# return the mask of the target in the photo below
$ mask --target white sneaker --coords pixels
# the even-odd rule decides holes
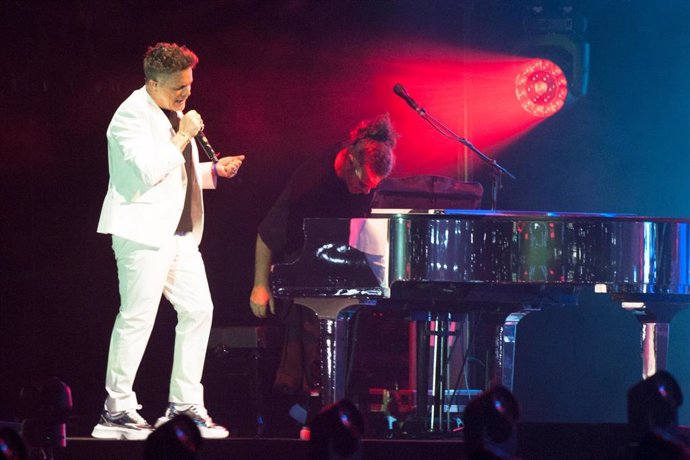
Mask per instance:
[[[95,438],[108,439],[143,440],[147,438],[153,430],[153,427],[142,417],[137,412],[142,406],[140,405],[135,408],[120,412],[110,412],[105,408],[101,414],[99,422],[94,428],[91,435]]]
[[[182,414],[189,417],[198,427],[203,438],[212,439],[219,439],[226,438],[229,434],[228,430],[222,426],[214,423],[202,404],[190,405],[186,410],[177,409],[174,404],[170,403],[166,411],[164,416],[159,418],[155,424],[156,428],[169,421],[177,415]]]

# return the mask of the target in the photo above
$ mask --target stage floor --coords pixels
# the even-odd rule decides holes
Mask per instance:
[[[518,431],[519,457],[526,460],[537,459],[613,459],[620,455],[628,444],[628,430],[626,424],[528,424],[520,424]],[[229,438],[222,440],[205,440],[200,453],[203,460],[218,460],[307,459],[308,443],[297,439],[271,438]],[[362,459],[411,459],[458,460],[467,458],[462,440],[458,439],[365,439],[362,443]],[[112,441],[81,437],[70,437],[66,448],[55,452],[55,460],[101,460],[142,459],[144,442],[140,441]]]

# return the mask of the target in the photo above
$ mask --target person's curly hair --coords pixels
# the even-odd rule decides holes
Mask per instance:
[[[361,121],[350,133],[350,143],[348,150],[359,164],[368,164],[377,175],[384,177],[389,175],[393,167],[395,159],[393,152],[399,136],[395,131],[392,125],[389,114],[385,113],[373,119]]]
[[[145,80],[160,80],[173,73],[184,70],[188,68],[195,68],[199,60],[196,54],[190,50],[185,45],[181,46],[174,43],[160,42],[148,48],[145,54],[143,63]]]

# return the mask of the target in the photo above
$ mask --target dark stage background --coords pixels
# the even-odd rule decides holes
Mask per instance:
[[[4,46],[0,98],[2,145],[2,232],[0,290],[0,420],[17,416],[19,388],[57,375],[72,387],[76,415],[95,423],[104,397],[103,378],[110,330],[118,307],[117,282],[109,238],[95,232],[108,178],[105,129],[117,105],[144,82],[140,61],[146,46],[160,40],[186,44],[201,57],[189,106],[202,112],[210,140],[223,153],[248,155],[239,180],[204,194],[207,214],[203,249],[216,310],[216,326],[261,324],[250,315],[247,302],[252,280],[255,228],[298,162],[341,141],[358,120],[388,111],[401,130],[397,176],[418,172],[453,176],[465,167],[449,147],[390,90],[415,68],[416,87],[405,85],[412,95],[435,83],[423,61],[403,72],[392,63],[415,58],[405,50],[421,44],[428,49],[473,49],[505,54],[523,35],[521,14],[527,3],[518,0],[416,1],[235,1],[221,2],[153,2],[145,6],[135,1],[1,2],[0,32]],[[510,143],[477,142],[477,146],[514,173],[518,180],[506,184],[498,202],[501,209],[638,213],[656,216],[689,217],[690,144],[690,3],[683,0],[575,0],[571,4],[590,21],[586,36],[591,46],[590,92]],[[556,309],[528,316],[520,326],[515,390],[527,422],[625,422],[625,391],[641,377],[637,320],[605,300],[585,292],[581,307]],[[136,384],[146,417],[159,416],[166,402],[175,317],[165,301]],[[685,312],[673,321],[670,367],[687,394],[690,389],[690,318]],[[468,138],[499,121],[489,115],[479,120],[442,120]],[[485,169],[474,160],[468,171],[488,188]],[[690,424],[690,409],[683,407],[680,421]],[[437,145],[449,150],[450,156],[436,156]],[[434,114],[435,108],[419,97],[418,102]]]

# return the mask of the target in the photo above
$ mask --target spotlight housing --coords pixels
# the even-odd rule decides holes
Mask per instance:
[[[520,416],[520,408],[517,400],[507,388],[501,385],[496,385],[470,401],[466,408],[463,416],[465,445],[470,458],[513,458],[517,451],[517,426]]]
[[[543,118],[551,116],[557,112],[564,106],[568,93],[568,82],[562,69],[552,61],[545,59],[534,59],[523,65],[515,79],[515,91],[516,97],[523,109],[534,116]]]
[[[344,399],[324,408],[310,423],[309,458],[313,460],[336,459],[350,459],[361,458],[361,439],[365,433],[364,418],[357,406],[348,400]]]
[[[683,404],[683,396],[679,385],[670,373],[665,370],[661,370],[630,388],[627,395],[628,411],[628,423],[634,439],[640,440],[650,433],[660,433],[666,436],[672,437],[676,435],[678,424],[678,408]]]

